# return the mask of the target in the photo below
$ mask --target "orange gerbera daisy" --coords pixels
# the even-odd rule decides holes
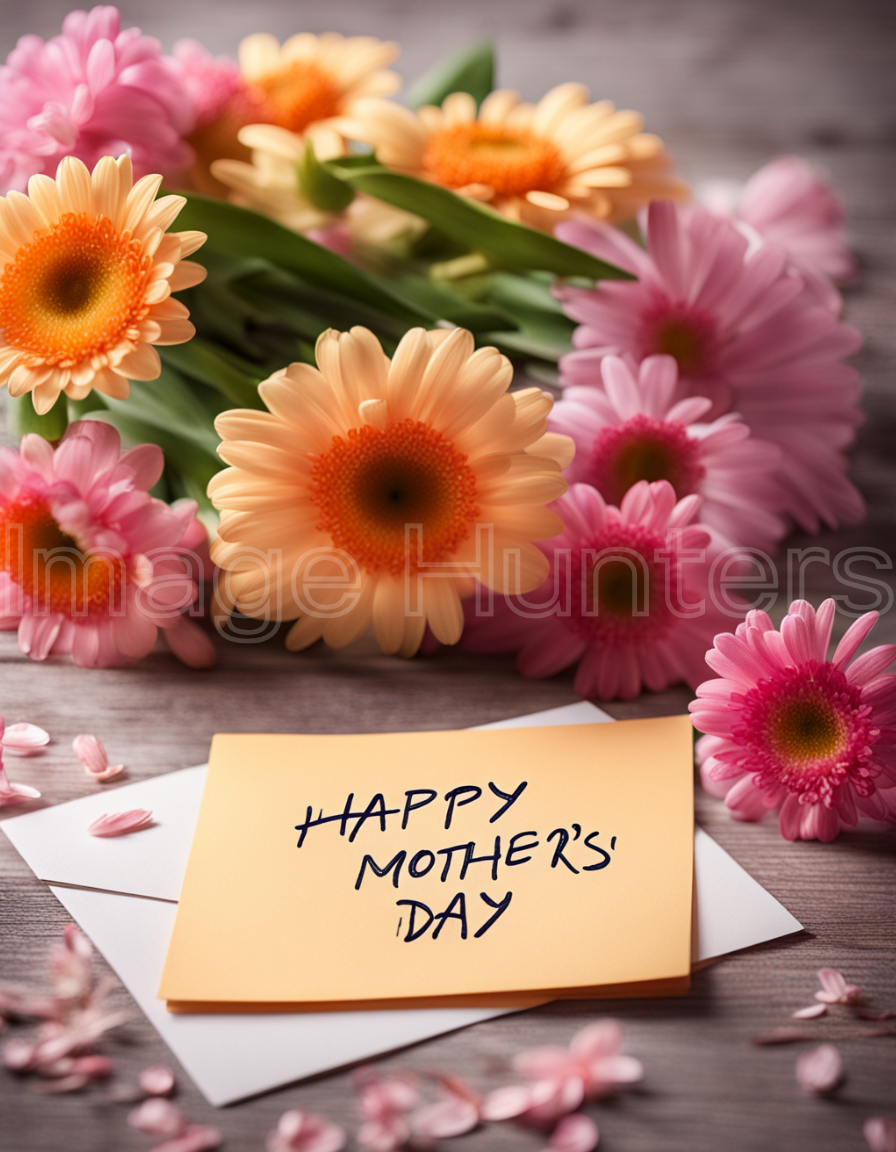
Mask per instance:
[[[134,185],[130,157],[100,159],[92,175],[82,162],[69,156],[60,163],[55,180],[41,174],[30,178],[27,196],[13,191],[0,200],[0,385],[6,384],[12,397],[31,392],[37,413],[49,412],[62,391],[73,399],[83,399],[93,388],[119,400],[128,397],[129,379],[148,380],[158,377],[162,366],[153,346],[189,341],[195,332],[187,309],[170,294],[198,283],[206,277],[204,267],[184,260],[207,239],[202,232],[165,233],[186,201],[174,195],[155,200],[162,176],[148,175]]]
[[[317,343],[317,367],[294,363],[258,387],[269,412],[229,411],[217,417],[221,455],[231,466],[211,480],[208,493],[222,513],[212,559],[224,570],[222,599],[250,616],[296,620],[286,640],[291,649],[301,649],[321,638],[335,648],[351,642],[371,623],[383,651],[411,656],[419,647],[427,622],[440,642],[456,643],[464,625],[461,598],[473,594],[476,580],[498,592],[530,591],[545,579],[548,561],[532,541],[553,537],[562,527],[556,515],[543,506],[567,489],[560,470],[572,460],[572,440],[546,431],[552,398],[535,388],[509,394],[513,366],[494,347],[475,350],[470,332],[414,329],[403,337],[391,362],[371,331],[354,327],[349,333],[325,332]]]
[[[488,203],[508,217],[547,231],[565,217],[597,217],[611,222],[629,218],[652,199],[681,199],[688,193],[685,185],[670,175],[671,162],[659,138],[642,132],[643,119],[637,112],[617,111],[609,100],[591,104],[588,88],[569,82],[550,90],[537,105],[521,103],[518,93],[506,89],[490,93],[478,111],[473,97],[460,91],[447,97],[441,107],[425,106],[414,112],[383,99],[362,100],[353,111],[350,135],[375,147],[378,160],[391,167]]]

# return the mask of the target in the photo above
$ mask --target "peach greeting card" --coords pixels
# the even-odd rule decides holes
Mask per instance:
[[[552,996],[592,995],[612,987],[624,995],[685,987],[690,967],[693,852],[693,729],[687,716],[600,725],[371,735],[216,735],[205,790],[159,994],[173,1011],[318,1009],[350,1005],[510,999],[521,1004]]]

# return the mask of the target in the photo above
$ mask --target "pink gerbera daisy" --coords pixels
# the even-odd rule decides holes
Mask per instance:
[[[856,261],[846,242],[843,207],[830,185],[821,178],[807,161],[799,157],[783,156],[760,168],[742,187],[734,182],[710,181],[696,188],[697,196],[711,210],[743,223],[763,240],[783,247],[797,267],[810,277],[818,277],[837,282],[847,282],[855,278]]]
[[[23,36],[0,71],[0,188],[23,191],[32,174],[54,174],[62,158],[74,155],[92,169],[103,156],[129,152],[137,178],[156,172],[177,172],[190,164],[193,153],[181,138],[193,128],[194,109],[186,90],[155,39],[144,37],[136,27],[120,31],[120,14],[115,7],[97,7],[88,12],[75,10],[64,19],[62,33],[46,42],[35,35]]]
[[[576,484],[552,506],[564,523],[562,534],[541,546],[552,565],[549,577],[532,596],[496,598],[492,615],[477,601],[468,602],[464,646],[476,652],[518,652],[518,667],[525,677],[547,677],[578,661],[574,689],[584,697],[631,699],[644,687],[658,692],[683,679],[694,687],[705,674],[703,655],[707,642],[741,615],[737,601],[727,600],[728,619],[719,606],[718,589],[711,586],[712,562],[719,550],[707,528],[692,523],[699,510],[700,497],[692,494],[677,502],[673,486],[664,480],[655,483],[637,482],[623,497],[620,508],[609,506],[599,492],[585,484]]]
[[[788,270],[785,251],[770,243],[750,252],[747,240],[731,222],[698,208],[679,208],[668,202],[653,202],[649,208],[646,251],[620,231],[598,223],[568,222],[557,227],[558,236],[634,273],[638,282],[605,282],[592,290],[568,286],[557,290],[569,316],[582,325],[572,338],[577,350],[560,360],[565,383],[594,385],[599,362],[608,354],[631,354],[638,361],[657,353],[672,354],[678,363],[680,396],[703,395],[713,400],[712,416],[736,409],[757,438],[779,444],[784,452],[776,473],[787,496],[786,511],[807,531],[818,531],[821,521],[833,527],[858,521],[865,511],[861,497],[846,477],[844,450],[850,443],[861,417],[856,404],[860,382],[855,371],[841,362],[862,343],[858,331],[843,324],[805,288],[802,278]]]
[[[782,454],[776,445],[750,438],[750,430],[735,413],[702,424],[712,402],[703,396],[674,401],[679,376],[675,359],[665,354],[645,358],[639,367],[631,360],[608,355],[600,364],[600,387],[569,386],[548,417],[551,429],[569,435],[576,443],[576,456],[564,474],[570,482],[586,482],[597,489],[608,504],[619,505],[628,489],[638,481],[669,480],[678,499],[696,493],[703,497],[699,519],[734,544],[770,549],[786,530],[786,523],[777,513],[785,499],[773,474]]]
[[[830,598],[816,611],[804,600],[792,603],[779,633],[763,611],[751,611],[734,635],[718,635],[705,660],[720,677],[701,684],[690,707],[695,727],[706,734],[696,745],[704,785],[713,795],[722,796],[735,819],[758,822],[770,809],[778,812],[781,834],[788,839],[834,840],[841,828],[853,827],[861,814],[896,823],[896,675],[883,674],[896,657],[896,645],[879,646],[849,663],[879,616],[869,611],[851,625],[829,661],[827,655],[836,603]]]
[[[180,557],[184,538],[194,541],[195,501],[185,500],[171,507],[147,493],[162,473],[163,457],[158,446],[143,443],[120,456],[119,434],[108,424],[92,419],[71,425],[56,450],[39,435],[25,435],[18,451],[0,447],[0,629],[17,629],[20,649],[37,661],[51,654],[70,654],[78,665],[117,667],[134,661],[152,649],[160,627],[178,634],[172,647],[180,658],[193,665],[208,665],[210,643],[195,623],[181,614],[196,598],[197,588]]]

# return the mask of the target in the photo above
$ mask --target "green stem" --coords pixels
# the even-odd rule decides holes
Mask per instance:
[[[17,398],[7,396],[7,427],[10,438],[17,442],[27,433],[37,433],[51,442],[56,442],[62,438],[68,426],[68,415],[66,397],[62,394],[48,413],[40,415],[35,411],[30,393]]]

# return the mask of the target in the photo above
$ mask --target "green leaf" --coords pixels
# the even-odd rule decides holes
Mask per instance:
[[[312,204],[323,211],[338,213],[348,207],[354,199],[353,191],[325,169],[317,158],[312,142],[307,139],[304,154],[296,166],[296,176],[299,193]]]
[[[447,95],[457,91],[468,92],[479,105],[494,87],[494,56],[492,44],[486,39],[451,56],[432,67],[412,86],[407,95],[407,103],[412,109],[425,105],[440,105]]]
[[[168,432],[174,428],[179,439],[214,458],[220,439],[214,429],[214,416],[194,395],[182,377],[170,367],[163,365],[160,378],[149,382],[131,381],[129,399],[120,401],[104,396],[105,405],[110,411],[124,413],[145,424]]]
[[[6,396],[7,428],[10,439],[17,442],[26,434],[35,433],[52,442],[58,441],[64,434],[69,424],[67,403],[65,395],[60,395],[51,409],[43,415],[39,415],[34,408],[31,392],[19,397]]]
[[[513,329],[517,327],[516,322],[510,314],[499,307],[470,300],[452,289],[446,282],[436,282],[425,277],[408,274],[395,278],[402,293],[446,320],[475,334],[502,328]]]
[[[499,263],[516,269],[548,271],[563,276],[582,276],[594,279],[635,279],[630,274],[600,260],[584,251],[565,244],[552,236],[508,219],[487,206],[446,189],[391,170],[381,165],[371,164],[364,168],[345,164],[337,159],[325,163],[331,172],[356,189],[425,219],[434,226],[473,250],[482,252]]]
[[[160,348],[160,355],[164,363],[216,390],[237,406],[260,409],[264,407],[258,392],[258,384],[263,377],[251,363],[222,347],[196,336],[190,343]]]
[[[177,220],[179,229],[204,231],[209,237],[208,247],[212,251],[250,258],[262,258],[305,279],[311,283],[374,307],[411,325],[418,324],[431,325],[436,318],[395,294],[386,283],[366,273],[335,253],[259,214],[214,198],[191,193]],[[202,262],[202,249],[194,259]]]

